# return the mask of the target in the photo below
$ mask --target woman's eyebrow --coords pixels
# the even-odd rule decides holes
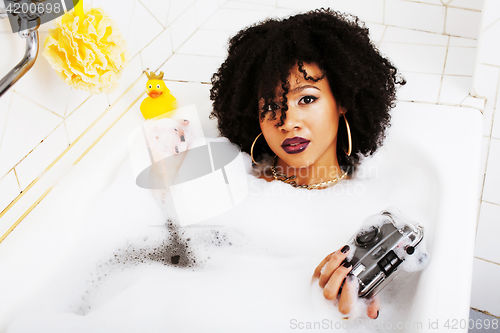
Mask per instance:
[[[291,93],[295,93],[300,92],[308,88],[313,88],[318,90],[321,91],[319,88],[313,85],[304,85],[302,86],[298,86],[294,88],[289,92]]]

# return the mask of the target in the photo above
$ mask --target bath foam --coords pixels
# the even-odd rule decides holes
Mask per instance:
[[[280,182],[270,182],[248,175],[249,193],[247,199],[234,209],[197,225],[179,228],[174,218],[169,225],[167,194],[162,196],[161,207],[152,192],[136,187],[128,161],[124,162],[111,185],[89,200],[75,226],[67,225],[75,211],[53,223],[73,229],[74,239],[70,242],[40,230],[40,236],[55,243],[53,251],[68,251],[66,258],[51,262],[51,251],[46,254],[47,263],[59,268],[26,299],[6,325],[8,332],[151,332],[155,331],[188,332],[275,332],[294,331],[293,323],[345,323],[334,304],[324,299],[321,288],[310,280],[314,269],[327,254],[339,249],[362,224],[365,218],[393,205],[415,217],[430,233],[432,217],[419,209],[434,199],[431,183],[405,176],[397,172],[397,168],[416,167],[411,161],[396,166],[391,159],[381,155],[363,162],[365,169],[375,165],[378,172],[343,181],[333,187],[319,191],[297,189]],[[420,272],[397,278],[381,292],[381,311],[376,323],[408,319]],[[374,330],[362,309],[350,316],[367,320],[355,332]],[[411,197],[402,195],[407,187],[412,188]],[[27,267],[18,274],[35,274]],[[30,243],[24,251],[37,251]],[[23,286],[13,283],[12,288],[22,290]],[[178,264],[174,264],[172,257],[179,255]],[[95,186],[89,178],[84,186]],[[245,154],[245,160],[248,166],[251,158]],[[183,245],[189,250],[180,251]]]

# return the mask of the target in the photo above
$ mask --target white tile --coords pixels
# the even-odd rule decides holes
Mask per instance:
[[[218,10],[219,6],[217,0],[200,0],[195,3],[196,18],[197,26],[199,27],[201,26]]]
[[[482,29],[484,29],[490,26],[493,22],[497,21],[500,17],[500,1],[492,1],[490,0],[485,2],[482,10],[483,20],[482,25]]]
[[[461,106],[475,108],[482,111],[485,107],[485,100],[480,98],[476,98],[469,95],[464,99],[460,105]]]
[[[484,0],[453,0],[448,3],[449,6],[469,9],[482,10],[484,4]]]
[[[277,6],[277,0],[239,0],[237,1],[248,3],[252,3],[264,5],[270,5]],[[228,1],[224,1],[223,6],[226,2]]]
[[[87,100],[91,97],[91,93],[78,89],[71,89],[69,101],[65,115],[65,117],[69,115],[79,107]]]
[[[383,53],[389,57],[400,70],[407,72],[413,72],[426,73],[441,74],[443,71],[446,53],[446,47],[440,46],[419,45],[386,43],[382,41],[380,48]]]
[[[224,5],[228,0],[218,0],[219,7]]]
[[[218,69],[225,59],[220,57],[192,56],[194,55],[180,55],[174,54],[160,70],[164,71],[169,80],[191,81],[198,82],[210,82],[213,75]]]
[[[267,12],[263,11],[238,10],[230,9],[219,9],[216,13],[201,26],[202,29],[213,30],[221,30],[233,32],[236,32],[247,26],[251,25],[257,22],[265,20],[271,13],[271,11]]]
[[[279,8],[275,10],[268,16],[271,18],[285,18],[291,16],[296,13],[298,13],[299,12],[291,9],[283,9]]]
[[[158,21],[163,27],[166,27],[167,18],[168,16],[169,10],[172,0],[139,0],[148,10]]]
[[[100,94],[98,95],[94,95],[90,98],[80,107],[69,116],[65,121],[67,132],[71,144],[109,107],[108,102],[107,96],[104,94]]]
[[[494,104],[490,102],[491,103],[486,103],[485,107],[483,111],[483,135],[489,137],[490,137],[492,128],[493,117],[495,109]]]
[[[13,167],[33,149],[62,122],[63,119],[17,94],[14,93],[11,106],[7,120],[7,124],[0,149],[0,175],[4,174]]]
[[[442,0],[444,1],[438,0],[420,0],[416,1],[419,2],[429,4],[441,5],[442,7],[443,3],[444,2],[449,1],[451,0]],[[409,0],[411,1],[413,0]]]
[[[500,140],[496,139],[492,139],[490,145],[488,160],[487,165],[487,169],[485,181],[483,193],[483,200],[496,204],[500,204]]]
[[[69,144],[64,124],[61,124],[16,167],[16,170],[20,185],[23,190],[33,181],[40,176],[51,163],[67,148]]]
[[[499,265],[475,258],[474,259],[471,298],[471,307],[480,310],[487,311],[496,316],[500,316],[500,302],[497,301],[500,299],[500,288],[497,287],[497,283],[500,278],[500,265]]]
[[[441,83],[441,75],[437,74],[408,73],[407,73],[403,73],[403,75],[407,81],[406,85],[400,87],[397,93],[398,100],[411,101],[426,102],[437,103],[440,83]]]
[[[199,29],[177,50],[176,54],[184,54],[209,56],[227,57],[228,40],[233,36],[233,33],[225,31],[203,30]]]
[[[170,31],[171,35],[173,51],[176,52],[179,47],[197,30],[196,13],[195,8],[191,7],[182,14],[179,18],[175,20],[170,27]]]
[[[500,20],[482,32],[480,40],[480,45],[478,49],[478,62],[493,65],[500,66],[500,43],[498,37],[500,34]]]
[[[265,4],[253,2],[248,2],[240,1],[228,0],[222,7],[222,8],[227,9],[234,9],[255,10],[260,10],[271,11],[275,9],[276,9],[276,2],[274,1],[269,1],[271,2]]]
[[[456,105],[460,105],[465,99],[471,91],[472,85],[472,77],[450,76],[443,76],[440,94],[439,97],[439,103],[449,104]]]
[[[133,15],[136,0],[121,0],[118,6],[114,1],[104,0],[93,0],[92,6],[101,8],[116,22],[121,33],[127,41],[129,36],[130,26]]]
[[[17,63],[22,59],[25,51],[26,45],[25,40],[21,38],[16,34],[12,33],[8,19],[0,19],[0,45],[3,45],[0,48],[0,59],[3,59],[0,62],[0,78],[3,78],[8,72],[12,70]]]
[[[476,49],[467,47],[449,47],[447,56],[445,69],[444,74],[451,75],[463,75],[472,76],[474,73],[474,69],[476,61]]]
[[[490,261],[500,263],[500,244],[497,237],[500,233],[500,206],[485,202],[481,202],[481,207],[476,236],[475,256]]]
[[[164,28],[145,8],[140,2],[137,2],[132,19],[130,31],[127,42],[127,48],[131,57],[134,57],[164,30]]]
[[[0,99],[0,148],[2,144],[2,141],[6,127],[6,123],[12,98],[13,93],[14,93],[12,89],[11,89],[5,93]],[[0,177],[2,176],[1,174]]]
[[[109,103],[115,103],[116,99],[120,98],[123,93],[142,75],[144,68],[142,68],[141,60],[139,56],[138,56],[131,60],[127,67],[122,71],[121,77],[119,80],[119,85],[117,90],[112,93],[108,94],[109,98]]]
[[[477,47],[478,43],[476,39],[465,38],[457,37],[450,37],[449,47],[450,46],[454,46],[473,47]]]
[[[378,23],[382,24],[384,16],[384,0],[329,0],[329,7],[337,11],[349,13],[359,17],[363,21]]]
[[[449,37],[441,34],[425,32],[402,28],[394,27],[388,27],[384,35],[383,42],[400,43],[414,44],[431,45],[447,46]]]
[[[494,101],[497,95],[498,91],[498,83],[500,75],[500,70],[498,67],[488,66],[490,65],[477,64],[475,69],[474,78],[474,85],[473,90],[474,96],[484,97],[488,99]]]
[[[143,50],[141,51],[142,67],[144,70],[148,68],[155,71],[173,54],[171,37],[170,34],[170,28],[167,28]]]
[[[486,171],[486,166],[488,157],[489,147],[491,139],[491,138],[484,136],[483,136],[482,140],[481,159],[481,174],[485,175]],[[481,189],[480,191],[482,192],[482,181],[481,184]],[[482,197],[482,193],[481,194]]]
[[[385,25],[374,23],[366,22],[365,25],[369,29],[369,33],[370,39],[375,43],[379,45],[383,37],[387,27]]]
[[[302,11],[306,11],[329,6],[328,0],[310,0],[306,1],[300,0],[277,0],[277,7],[290,9]]]
[[[444,29],[445,19],[445,8],[441,6],[398,0],[385,0],[385,24],[396,26],[431,32],[442,33]]]
[[[0,213],[20,194],[20,190],[15,174],[14,169],[2,178],[0,176]]]
[[[496,119],[493,122],[493,124],[491,136],[495,138],[500,139],[500,96],[498,96],[497,99],[496,111],[494,115]]]
[[[466,10],[457,8],[453,8],[447,7],[446,25],[445,32],[448,34],[456,36],[472,38],[478,38],[479,34],[480,27],[481,21],[481,12]]]
[[[166,24],[167,28],[169,26],[185,12],[196,0],[183,0],[181,1],[177,0],[173,0],[175,1],[171,1],[171,2],[168,14],[168,18]]]
[[[46,59],[42,56],[43,50],[43,42],[48,35],[45,33],[40,33],[40,49],[38,57],[34,65],[14,86],[14,90],[27,97],[44,107],[62,116],[64,116],[69,99],[69,95],[71,87],[64,82],[56,73]]]

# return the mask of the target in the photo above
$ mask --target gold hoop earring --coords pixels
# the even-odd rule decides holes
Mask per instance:
[[[251,147],[251,156],[252,160],[256,165],[260,165],[260,163],[257,163],[254,159],[253,155],[253,151],[255,144],[258,139],[263,133],[261,132],[255,139],[253,142],[252,146]]]
[[[343,116],[345,121],[348,137],[348,151],[344,151],[348,157],[349,155],[350,157],[352,150],[352,141],[350,127],[345,115],[345,113],[342,113]]]

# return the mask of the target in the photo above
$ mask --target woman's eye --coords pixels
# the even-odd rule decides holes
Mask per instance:
[[[318,99],[317,97],[313,96],[304,96],[299,102],[299,104],[310,104],[314,102],[314,101]]]
[[[281,107],[279,106],[275,103],[271,103],[267,104],[264,108],[264,111],[274,111],[279,109]]]
[[[314,101],[318,99],[317,97],[313,96],[304,96],[299,102],[299,104],[310,104],[314,102]]]

